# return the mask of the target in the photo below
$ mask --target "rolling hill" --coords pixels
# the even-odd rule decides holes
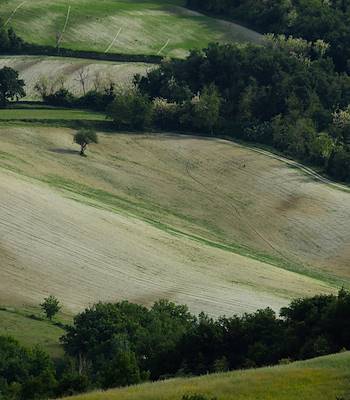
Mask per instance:
[[[113,390],[82,395],[70,398],[74,400],[161,400],[180,400],[184,394],[200,393],[211,397],[215,396],[219,400],[307,400],[334,400],[342,398],[347,399],[350,393],[350,356],[348,352],[339,354],[272,368],[265,368],[254,370],[241,371],[203,376],[198,378],[176,379]]]
[[[134,54],[160,54],[165,56],[182,57],[192,48],[203,48],[210,42],[222,42],[233,41],[244,42],[248,41],[259,42],[262,37],[257,33],[238,25],[208,17],[184,8],[184,0],[154,0],[150,1],[112,0],[101,0],[97,2],[92,0],[58,0],[54,2],[46,0],[32,0],[28,1],[18,0],[0,0],[0,15],[4,20],[6,25],[11,24],[19,35],[28,42],[43,45],[56,45],[56,38],[60,38],[60,46],[76,50],[91,50],[95,51]]]
[[[76,311],[96,301],[127,299],[147,305],[161,297],[188,304],[193,312],[205,311],[213,315],[239,313],[269,306],[277,310],[292,298],[320,293],[333,293],[339,285],[349,285],[349,194],[345,188],[330,185],[294,164],[269,153],[225,141],[177,135],[100,133],[100,144],[90,148],[87,159],[79,157],[77,147],[72,144],[73,130],[32,125],[20,126],[6,124],[0,128],[1,151],[0,156],[0,247],[1,261],[0,304],[37,304],[48,292],[57,295],[69,311]]]

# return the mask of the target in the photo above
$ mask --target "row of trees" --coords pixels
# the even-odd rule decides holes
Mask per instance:
[[[273,146],[288,155],[324,168],[334,177],[341,180],[350,180],[350,79],[347,74],[336,72],[332,60],[326,56],[327,44],[321,41],[311,43],[304,40],[271,35],[266,38],[266,46],[245,45],[247,46],[213,44],[203,51],[194,51],[184,60],[165,61],[159,68],[151,71],[144,77],[136,77],[135,82],[140,93],[153,102],[155,113],[155,125],[163,129],[178,129],[210,133],[219,135],[223,134]]]
[[[350,51],[348,44],[350,40],[350,4],[348,0],[270,0],[263,1],[259,0],[187,0],[188,7],[211,13],[242,22],[264,33],[281,33],[303,38],[309,41],[324,40],[330,44],[328,53],[332,58],[338,71],[349,71]]]
[[[66,333],[61,339],[65,352],[65,358],[54,363],[39,347],[28,351],[11,338],[0,337],[0,398],[4,400],[30,400],[71,394],[95,388],[104,389],[174,376],[185,376],[270,365],[334,353],[350,347],[350,293],[342,289],[337,296],[331,295],[295,300],[287,307],[282,309],[279,316],[272,310],[268,308],[250,314],[214,319],[202,313],[197,317],[191,314],[186,306],[163,300],[156,302],[150,309],[125,301],[118,303],[98,303],[75,316],[73,325],[66,327]],[[48,297],[42,305],[45,313],[52,305],[57,312],[58,300]]]

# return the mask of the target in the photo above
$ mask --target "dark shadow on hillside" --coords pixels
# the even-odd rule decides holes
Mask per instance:
[[[79,150],[68,149],[58,148],[51,148],[53,149],[49,149],[49,151],[59,154],[73,154],[75,155],[80,153]]]

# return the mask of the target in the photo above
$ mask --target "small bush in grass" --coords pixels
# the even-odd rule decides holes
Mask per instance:
[[[49,320],[51,321],[53,317],[57,314],[61,307],[58,300],[55,296],[51,295],[49,297],[45,298],[42,304],[40,304],[41,307],[44,312]]]

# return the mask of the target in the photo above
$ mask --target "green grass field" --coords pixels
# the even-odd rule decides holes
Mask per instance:
[[[180,400],[184,394],[199,393],[222,400],[335,400],[342,397],[346,400],[350,399],[350,352],[314,359],[309,361],[293,363],[288,365],[262,369],[241,371],[203,376],[198,378],[176,379],[154,383],[148,383],[132,387],[112,390],[105,392],[98,392],[72,397],[71,400]]]
[[[58,0],[54,1],[46,0],[0,0],[0,16],[15,28],[16,32],[28,42],[44,45],[55,45],[57,33],[61,33],[66,25],[60,46],[73,49],[134,54],[160,54],[168,56],[184,56],[191,48],[203,48],[210,42],[224,42],[235,41],[242,42],[251,41],[256,42],[262,40],[259,34],[238,25],[210,18],[188,10],[184,8],[185,0],[154,0],[150,1],[136,0],[101,0],[97,2],[93,0]],[[68,4],[71,8],[68,16]]]
[[[40,345],[45,350],[53,357],[57,358],[63,355],[63,350],[59,342],[59,338],[63,335],[64,331],[63,329],[38,316],[38,310],[34,309],[28,310],[20,310],[12,308],[0,308],[0,335],[11,336],[18,340],[20,344],[26,347],[32,347],[36,345]],[[31,317],[36,315],[36,318]]]
[[[19,105],[14,108],[0,109],[0,121],[10,121],[14,122],[19,121],[59,121],[105,121],[105,116],[104,114],[87,110],[74,109],[56,108],[45,106],[35,106],[35,109],[30,105],[22,104],[24,105]]]

